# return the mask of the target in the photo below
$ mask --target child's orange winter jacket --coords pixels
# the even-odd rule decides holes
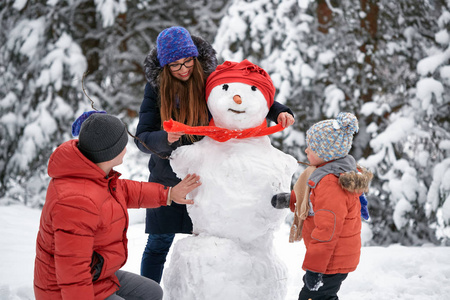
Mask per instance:
[[[355,270],[359,262],[361,245],[361,207],[359,197],[363,191],[367,191],[372,174],[365,170],[361,173],[357,171],[355,159],[351,155],[329,162],[318,167],[309,178],[308,184],[311,188],[310,197],[310,213],[303,225],[302,235],[307,249],[302,269],[325,274],[347,273]]]

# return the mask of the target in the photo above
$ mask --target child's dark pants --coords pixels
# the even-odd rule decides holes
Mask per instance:
[[[337,295],[342,283],[346,278],[348,274],[324,274],[322,280],[324,285],[320,287],[318,291],[311,291],[304,285],[299,295],[299,300],[335,300],[339,299]],[[302,281],[305,281],[304,277]]]

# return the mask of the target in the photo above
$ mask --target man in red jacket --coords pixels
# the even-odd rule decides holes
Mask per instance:
[[[52,178],[48,187],[46,199],[42,212],[37,240],[34,280],[34,290],[36,299],[109,299],[162,299],[162,289],[156,282],[132,273],[119,270],[126,262],[128,253],[127,248],[128,208],[151,208],[168,205],[173,201],[180,204],[192,204],[193,200],[186,199],[186,195],[201,184],[197,175],[189,175],[177,185],[171,188],[155,183],[141,182],[119,179],[120,174],[112,168],[121,164],[126,151],[128,139],[126,127],[118,118],[104,113],[90,112],[82,115],[74,124],[75,131],[73,135],[79,135],[79,139],[66,142],[59,146],[50,157],[47,174]]]

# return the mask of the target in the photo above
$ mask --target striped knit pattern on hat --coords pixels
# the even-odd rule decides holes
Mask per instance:
[[[341,112],[338,115],[336,119],[331,119],[322,121],[315,124],[307,131],[307,144],[310,149],[317,154],[317,156],[326,161],[329,161],[344,157],[348,154],[352,146],[353,136],[359,129],[357,118],[353,114]]]
[[[263,69],[247,60],[237,62],[226,61],[217,67],[215,71],[211,73],[207,80],[205,90],[206,102],[213,88],[219,85],[229,83],[238,82],[254,86],[260,90],[266,99],[268,107],[270,108],[274,102],[275,88],[271,79],[267,72]]]
[[[82,123],[79,135],[78,147],[81,153],[94,163],[98,163],[112,160],[121,153],[128,143],[128,137],[126,127],[124,123],[116,117],[111,115],[100,113],[96,113],[91,115]]]
[[[166,29],[161,32],[157,38],[157,57],[159,61],[161,68],[168,64],[176,61],[183,58],[194,57],[198,57],[198,50],[193,41],[189,32],[185,28],[181,27],[174,26]]]

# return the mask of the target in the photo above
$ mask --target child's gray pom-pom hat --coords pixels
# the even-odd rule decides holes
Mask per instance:
[[[161,68],[168,64],[176,61],[183,58],[194,57],[198,57],[198,50],[193,41],[189,32],[185,28],[177,26],[173,26],[164,30],[158,35],[157,40],[157,57],[159,61]]]
[[[121,153],[128,143],[128,137],[125,124],[115,116],[109,115],[103,112],[90,114],[86,119],[82,121],[81,127],[79,131],[79,138],[78,147],[81,153],[94,163],[98,163],[111,160]]]
[[[326,161],[329,161],[344,157],[348,154],[352,146],[353,136],[359,129],[357,118],[353,114],[341,112],[338,115],[336,119],[331,119],[322,121],[315,124],[307,131],[307,145],[313,151],[322,159]]]

